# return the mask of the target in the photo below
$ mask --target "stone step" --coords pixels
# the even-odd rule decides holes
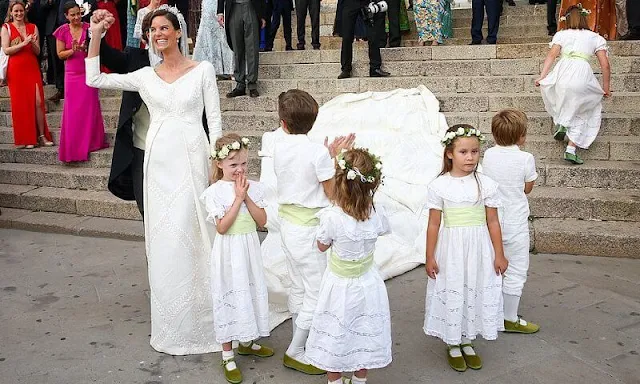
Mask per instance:
[[[51,165],[16,163],[0,163],[0,184],[12,184],[72,189],[100,191],[106,191],[110,168],[100,168],[76,167],[65,165]]]
[[[563,160],[557,159],[545,159],[547,160],[537,162],[539,177],[537,184],[552,187],[593,188],[636,189],[640,189],[640,162],[636,161],[605,161],[591,160],[580,166],[573,165]]]
[[[0,127],[0,144],[14,144],[13,133],[12,128],[4,127]],[[115,141],[115,130],[105,130],[105,140],[110,144],[108,145],[113,145]],[[50,128],[50,132],[52,136],[54,143],[59,143],[60,133],[60,128]]]
[[[117,127],[119,114],[119,110],[114,111],[103,111],[102,113],[105,129],[106,130],[115,130]],[[61,120],[62,111],[60,110],[58,111],[48,112],[46,115],[47,122],[50,130],[60,130]],[[11,116],[11,112],[0,112],[0,127],[12,127],[13,125]]]
[[[100,97],[109,97],[121,95],[121,91],[102,89],[99,92]],[[44,95],[46,99],[54,95],[57,91],[54,85],[44,85]],[[4,87],[0,87],[0,98],[9,98],[9,90],[7,86],[2,86]]]
[[[558,187],[540,187],[536,186],[528,197],[532,218],[572,218],[584,220],[594,220],[640,222],[640,190],[626,190]]]
[[[0,203],[3,207],[73,214],[89,216],[136,220],[142,219],[134,201],[122,201],[107,191],[94,191],[49,187],[41,187],[30,185],[6,184],[0,184]]]
[[[545,112],[542,97],[538,94],[508,94],[504,93],[488,94],[471,94],[435,93],[440,103],[440,111],[445,112],[478,112],[499,111],[505,108],[517,108],[527,112]],[[266,95],[255,99],[245,96],[232,99],[221,98],[221,111],[277,111],[277,96],[271,95]],[[640,93],[634,92],[620,92],[610,99],[605,99],[603,103],[603,111],[610,113],[640,113]],[[320,105],[339,95],[339,93],[319,93],[313,95]]]
[[[121,98],[121,94],[116,94],[118,95],[106,96],[100,98],[101,107],[102,111],[119,111],[120,107]],[[45,111],[49,112],[60,112],[63,110],[64,102],[62,99],[60,102],[56,102],[46,101]],[[9,98],[2,98],[0,101],[0,112],[11,112],[11,104]]]
[[[550,218],[546,219],[533,219],[534,251],[538,253],[573,254],[626,258],[640,258],[640,229],[637,222],[606,221],[591,221],[572,219]]]

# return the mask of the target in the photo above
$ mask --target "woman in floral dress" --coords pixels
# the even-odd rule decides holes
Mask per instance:
[[[413,7],[417,32],[419,41],[424,45],[430,44],[435,46],[444,43],[444,38],[451,37],[451,7],[450,0],[417,0]]]

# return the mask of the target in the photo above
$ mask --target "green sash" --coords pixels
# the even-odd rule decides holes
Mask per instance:
[[[332,273],[344,278],[357,278],[363,275],[370,270],[374,262],[374,257],[372,253],[363,259],[353,261],[341,259],[331,250],[328,266]]]
[[[315,226],[319,225],[319,219],[314,215],[322,208],[311,208],[301,207],[296,205],[290,204],[280,204],[279,207],[279,214],[282,218],[291,223],[302,226]]]
[[[251,215],[248,213],[239,213],[236,218],[236,219],[226,233],[226,234],[231,235],[246,234],[256,232],[257,226]]]
[[[472,207],[444,208],[443,211],[445,227],[459,227],[480,226],[486,224],[486,211],[484,206],[474,206]]]
[[[574,59],[578,59],[588,61],[591,59],[592,55],[582,53],[580,52],[572,51],[570,52],[562,53],[561,58]]]

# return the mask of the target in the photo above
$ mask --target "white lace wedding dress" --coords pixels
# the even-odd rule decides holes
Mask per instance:
[[[197,61],[208,61],[214,65],[215,70],[218,75],[224,74],[229,75],[234,73],[234,63],[233,52],[228,45],[224,28],[220,26],[217,20],[217,12],[218,0],[202,0],[202,13],[193,54],[193,59]]]
[[[93,87],[139,92],[149,111],[151,119],[146,141],[144,165],[144,213],[145,237],[151,298],[151,346],[158,351],[174,355],[209,353],[219,349],[214,338],[212,299],[210,285],[210,254],[212,247],[213,228],[206,221],[206,213],[198,198],[208,186],[209,172],[209,145],[202,124],[202,114],[205,109],[211,140],[221,136],[221,113],[214,69],[210,63],[204,61],[171,84],[162,80],[150,66],[128,74],[100,74],[99,57],[86,59],[87,84]]]

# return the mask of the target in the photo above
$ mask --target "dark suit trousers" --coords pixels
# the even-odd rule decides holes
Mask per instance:
[[[388,41],[389,47],[399,47],[401,44],[401,36],[399,16],[400,14],[400,0],[386,0],[388,5],[387,15],[389,22],[389,26]],[[387,35],[383,28],[381,33],[381,37],[379,46],[383,48],[387,46]]]
[[[548,32],[551,33],[555,33],[557,30],[557,14],[556,16],[557,8],[557,0],[547,0],[547,22]]]
[[[133,147],[133,157],[131,165],[130,164],[133,187],[133,191],[137,206],[139,210],[144,218],[143,191],[143,167],[145,151],[135,147]]]
[[[344,0],[344,4],[342,12],[342,19],[341,34],[342,38],[341,53],[341,69],[344,71],[352,71],[353,45],[356,20],[361,10],[361,5],[359,0]],[[380,69],[382,62],[379,43],[379,31],[384,30],[385,17],[384,13],[378,13],[374,15],[374,26],[367,25],[367,33],[370,70]]]
[[[627,16],[629,27],[629,33],[635,36],[640,36],[640,1],[636,0],[627,0],[626,4],[626,8]]]
[[[311,31],[312,46],[318,48],[320,47],[320,0],[295,0],[296,15],[297,21],[297,29],[298,45],[305,45],[305,23],[308,9],[311,21],[312,33]]]
[[[487,43],[495,44],[497,40],[502,4],[501,0],[472,0],[472,21],[471,34],[473,42],[481,42],[483,38],[482,28],[484,20],[485,8],[486,10],[488,25]]]
[[[251,2],[237,3],[233,2],[230,18],[226,21],[229,29],[234,55],[234,62],[235,66],[234,75],[238,89],[246,89],[247,85],[250,90],[257,89],[259,59],[260,25],[255,11]]]
[[[56,46],[56,38],[52,35],[48,35],[50,36],[46,36],[48,48],[48,64],[51,69],[56,88],[60,91],[64,91],[64,62],[57,57]]]
[[[291,16],[292,10],[288,1],[280,1],[275,1],[272,16],[271,28],[270,30],[266,48],[269,50],[274,48],[273,47],[276,35],[280,26],[281,19],[282,17],[283,32],[286,44],[286,47],[292,47],[292,33]]]

